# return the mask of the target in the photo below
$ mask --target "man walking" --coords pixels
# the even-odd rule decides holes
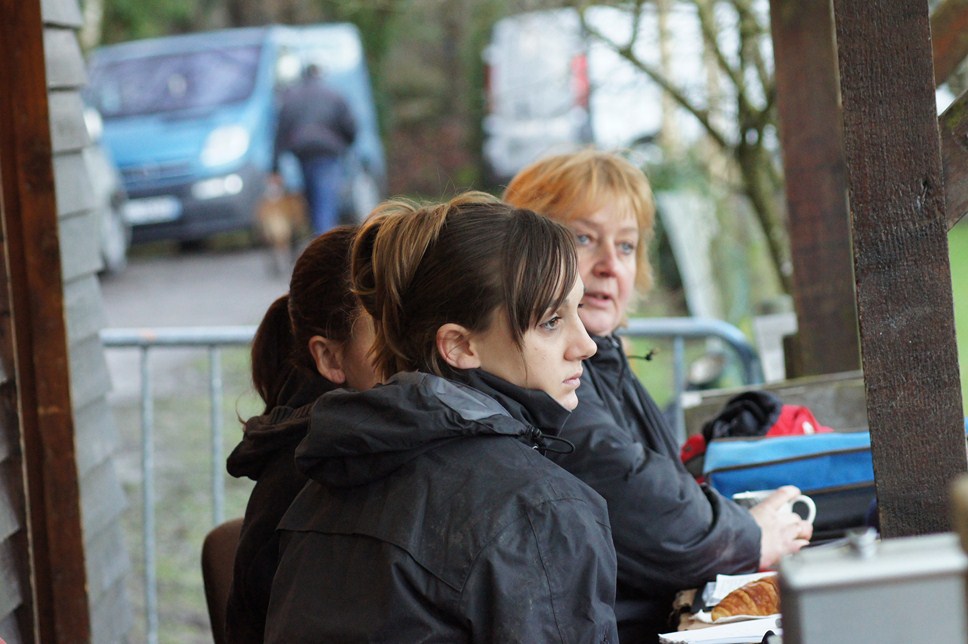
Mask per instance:
[[[273,168],[277,172],[279,154],[288,150],[298,159],[302,174],[306,199],[308,203],[315,233],[321,234],[337,225],[340,209],[340,196],[343,178],[340,157],[353,142],[356,135],[356,123],[345,100],[324,82],[320,68],[312,63],[305,68],[302,80],[285,93],[280,110],[276,132]]]

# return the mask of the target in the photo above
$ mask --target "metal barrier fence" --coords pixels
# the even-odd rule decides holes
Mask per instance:
[[[674,392],[672,398],[673,412],[676,434],[681,443],[686,437],[682,407],[682,394],[687,384],[686,369],[685,344],[687,340],[704,339],[715,339],[720,341],[734,353],[740,364],[742,384],[762,383],[763,379],[762,368],[756,352],[743,333],[735,326],[723,321],[714,319],[685,317],[672,317],[668,318],[635,318],[630,320],[626,328],[620,330],[620,334],[628,337],[671,339],[673,346],[673,374]]]
[[[155,532],[154,439],[154,411],[153,384],[150,362],[151,350],[165,348],[205,348],[209,354],[209,393],[211,405],[211,478],[213,505],[212,526],[224,522],[225,468],[222,432],[223,425],[222,408],[223,392],[221,354],[223,348],[250,345],[256,326],[222,326],[218,327],[127,328],[110,328],[100,331],[104,348],[140,348],[141,454],[142,473],[144,570],[146,638],[149,644],[156,644],[158,639],[157,580]],[[674,394],[673,401],[677,432],[682,439],[685,435],[680,397],[685,385],[685,341],[693,339],[716,339],[731,350],[739,362],[743,384],[752,384],[762,382],[762,372],[757,354],[741,331],[734,326],[719,320],[683,317],[679,318],[633,318],[620,334],[633,338],[669,339],[673,344]]]
[[[221,350],[226,347],[250,345],[255,332],[256,326],[233,326],[229,327],[140,328],[109,328],[101,331],[101,340],[105,348],[140,348],[141,451],[143,519],[142,532],[144,555],[144,589],[146,641],[150,644],[158,643],[157,577],[155,530],[154,439],[154,405],[152,372],[150,368],[150,358],[152,349],[171,348],[205,348],[209,354],[209,394],[211,406],[210,424],[212,457],[211,472],[213,507],[212,526],[224,521],[224,470],[222,401],[223,397]]]

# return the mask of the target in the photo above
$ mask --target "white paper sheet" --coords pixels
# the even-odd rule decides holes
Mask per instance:
[[[660,634],[660,643],[668,644],[759,644],[767,632],[772,631],[779,636],[783,633],[779,625],[779,619],[775,616],[765,618],[753,619],[692,630]]]

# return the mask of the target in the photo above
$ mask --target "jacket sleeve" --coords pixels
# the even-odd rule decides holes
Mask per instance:
[[[479,557],[461,593],[462,611],[473,623],[474,642],[562,642],[617,643],[618,639],[614,609],[616,561],[604,509],[583,499],[564,499],[533,506],[526,517],[509,525]]]
[[[710,489],[697,483],[676,460],[647,448],[616,422],[605,403],[592,387],[584,387],[579,390],[580,403],[567,422],[561,435],[575,444],[576,448],[571,454],[553,455],[553,460],[589,485],[606,499],[617,556],[619,583],[648,595],[656,595],[694,587],[715,577],[716,573],[732,574],[756,571],[760,550],[760,530],[749,512]]]
[[[355,141],[357,132],[357,124],[349,105],[346,101],[341,99],[338,104],[338,110],[336,127],[348,147]]]

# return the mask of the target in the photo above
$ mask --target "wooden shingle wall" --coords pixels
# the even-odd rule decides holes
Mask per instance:
[[[79,90],[87,78],[77,34],[82,22],[77,0],[43,0],[44,40],[60,240],[62,273],[71,376],[71,391],[76,437],[76,457],[80,485],[92,642],[122,642],[131,624],[131,611],[124,588],[131,566],[122,538],[121,515],[127,504],[112,461],[120,446],[119,432],[105,397],[112,384],[98,333],[106,324],[97,272],[101,267],[93,193],[81,152],[89,142],[83,119],[83,108]]]
[[[0,636],[9,644],[20,642],[26,636],[24,624],[31,619],[29,572],[25,555],[27,550],[24,494],[21,472],[22,463],[19,445],[18,418],[16,412],[15,387],[12,375],[6,372],[3,365],[7,360],[0,362],[0,581]]]

